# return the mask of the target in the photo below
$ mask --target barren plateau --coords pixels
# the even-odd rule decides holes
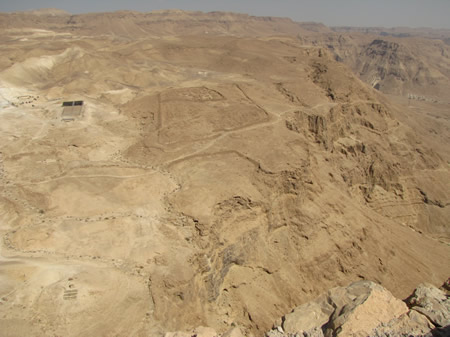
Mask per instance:
[[[276,18],[259,18],[236,14],[169,11],[147,13],[127,12],[75,15],[58,11],[0,14],[0,288],[0,336],[162,336],[166,331],[187,330],[204,324],[224,333],[231,325],[239,325],[247,335],[262,336],[278,318],[332,288],[360,280],[373,280],[400,298],[405,298],[423,281],[439,286],[450,276],[450,98],[450,33],[411,33],[406,37],[339,29]],[[84,101],[82,114],[69,122],[62,120],[63,101]]]

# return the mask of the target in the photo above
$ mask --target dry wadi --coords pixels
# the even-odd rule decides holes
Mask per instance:
[[[215,12],[158,11],[149,13],[123,12],[74,15],[58,10],[44,10],[0,15],[0,336],[162,336],[169,331],[188,331],[174,336],[212,335],[280,336],[301,331],[300,319],[318,307],[326,324],[344,299],[359,299],[362,306],[342,311],[373,317],[369,303],[391,302],[392,315],[407,315],[432,328],[450,324],[448,310],[441,320],[411,310],[403,301],[423,282],[434,295],[450,275],[450,30],[330,28],[320,24],[295,22],[288,19]],[[318,329],[327,336],[350,336],[353,322],[339,323],[340,330]],[[194,332],[199,326],[214,328]],[[436,295],[443,304],[446,295]]]

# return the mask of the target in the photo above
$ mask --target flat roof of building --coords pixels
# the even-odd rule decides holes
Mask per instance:
[[[66,101],[62,103],[63,108],[64,107],[69,106],[82,106],[84,102],[82,101]]]
[[[62,120],[66,121],[70,121],[74,120],[78,117],[80,117],[82,112],[82,108],[84,103],[83,101],[66,101],[62,103],[63,110],[62,113]]]

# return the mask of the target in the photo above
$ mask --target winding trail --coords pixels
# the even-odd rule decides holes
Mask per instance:
[[[239,86],[239,90],[241,90],[248,99],[252,101],[255,105],[264,111],[270,116],[271,116],[270,120],[266,122],[253,124],[248,126],[233,130],[223,132],[223,133],[210,141],[205,145],[191,153],[183,155],[168,161],[163,164],[170,166],[181,161],[192,158],[201,153],[207,150],[213,146],[219,141],[230,135],[237,134],[262,128],[270,126],[276,124],[282,120],[282,116],[299,110],[300,109],[304,109],[304,107],[295,107],[278,114],[268,111],[264,109],[245,94],[243,90]],[[368,101],[359,100],[351,103],[345,103],[327,102],[318,104],[308,109],[313,110],[324,106],[333,107],[342,104],[349,104],[354,105],[360,103],[364,103],[366,104],[374,102]]]
[[[164,175],[171,174],[164,169],[180,162],[191,159],[198,156],[207,155],[206,151],[222,140],[229,136],[264,128],[274,125],[282,121],[285,115],[305,108],[302,106],[295,106],[287,110],[280,113],[276,113],[265,109],[251,98],[237,83],[236,87],[240,90],[247,100],[260,109],[266,114],[268,120],[256,123],[230,130],[222,130],[220,134],[211,139],[203,146],[195,150],[162,163],[159,168],[151,168],[151,171],[140,174],[127,175],[111,174],[69,175],[64,175],[40,181],[31,182],[18,181],[14,183],[24,186],[30,186],[44,184],[67,179],[95,179],[100,178],[123,179],[130,179],[153,175],[158,173]],[[28,261],[32,263],[40,263],[36,258],[42,257],[48,259],[50,252],[27,252],[14,249],[12,250],[5,246],[5,241],[8,231],[2,231],[2,237],[0,241],[0,262],[7,263],[7,262]],[[313,111],[323,107],[334,107],[341,104],[349,104],[353,105],[361,103],[374,103],[369,101],[363,101],[359,100],[351,103],[324,102],[305,109]],[[32,141],[40,138],[48,128],[48,124],[44,123],[23,147],[24,148]],[[156,131],[159,132],[164,123],[163,117],[161,113],[161,97],[159,93],[158,98],[158,112],[157,121],[158,127]],[[217,154],[235,153],[250,161],[256,166],[261,167],[260,163],[248,157],[241,154],[235,150],[224,150]],[[62,255],[65,259],[71,259],[82,262],[85,259],[81,257],[73,257]],[[5,251],[13,251],[19,254],[12,257],[4,256]],[[101,261],[109,264],[109,261]],[[52,263],[50,259],[47,263]],[[138,168],[145,170],[143,167]],[[175,182],[177,180],[172,177]],[[32,254],[30,257],[26,255]],[[25,254],[25,257],[20,255]]]
[[[49,179],[36,182],[19,182],[22,186],[26,186],[44,184],[59,180],[69,179],[86,178],[88,179],[93,178],[102,178],[125,179],[129,179],[156,174],[157,173],[161,173],[158,171],[153,171],[151,172],[147,172],[142,174],[134,175],[109,175],[105,174],[93,175],[84,175],[62,176]]]

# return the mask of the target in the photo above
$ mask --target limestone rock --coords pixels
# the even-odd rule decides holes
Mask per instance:
[[[330,318],[330,322],[327,326],[325,336],[333,336],[333,331],[337,332],[337,336],[366,336],[375,328],[381,324],[388,323],[390,320],[395,319],[406,313],[408,309],[405,303],[393,297],[391,293],[379,285],[372,282],[363,281],[354,283],[348,287],[343,295],[333,299],[336,292],[341,293],[340,289],[331,293],[329,297],[336,306],[336,309]]]
[[[199,327],[194,330],[194,334],[198,337],[217,337],[218,335],[216,331],[212,328],[208,327]]]
[[[450,45],[436,41],[425,42],[401,38],[397,53],[394,36],[370,45],[373,38],[363,34],[353,41],[362,47],[350,50],[338,40],[352,41],[351,35],[314,32],[286,19],[259,18],[228,13],[167,12],[161,13],[110,13],[68,16],[0,13],[2,56],[0,62],[0,335],[31,336],[153,336],[171,330],[183,330],[170,336],[194,336],[193,327],[206,324],[223,334],[229,321],[244,327],[247,335],[262,336],[282,314],[331,288],[360,277],[377,279],[403,299],[419,284],[449,277],[450,235],[450,151],[448,94],[450,90]],[[344,288],[325,296],[326,302],[310,304],[315,310],[303,318],[291,317],[292,328],[312,337],[349,326],[373,295],[348,295]],[[411,75],[395,63],[385,68],[399,73],[404,80],[397,89],[402,95],[386,97],[361,82],[327,47],[329,38],[344,59],[346,50],[356,58],[377,57],[359,60],[375,72],[391,57],[401,63],[408,57]],[[84,114],[76,122],[62,123],[62,102],[84,100]],[[412,86],[428,66],[444,87]],[[442,104],[406,99],[406,93],[442,97]],[[411,60],[429,48],[431,67],[425,58]],[[395,87],[380,82],[380,89]]]
[[[198,327],[196,328],[190,332],[169,332],[165,334],[165,337],[194,337],[192,336],[199,337],[216,337],[218,336],[217,332],[213,329],[209,327]],[[229,336],[232,337],[239,337],[239,335],[234,336],[234,335]]]
[[[324,337],[323,331],[320,327],[316,327],[306,331],[301,331],[294,333],[284,333],[278,330],[272,330],[266,333],[265,337]]]
[[[411,309],[402,301],[396,298],[387,290],[380,285],[370,281],[358,281],[346,287],[338,287],[330,290],[316,299],[298,307],[281,319],[273,330],[266,332],[265,337],[398,337],[439,337],[448,336],[450,331],[449,319],[450,311],[448,296],[441,290],[429,284],[421,284],[406,301],[412,307]],[[178,332],[165,334],[165,337],[244,337],[242,331],[235,326],[220,336],[212,328],[199,327],[189,333]]]
[[[191,333],[185,332],[181,332],[177,331],[179,332],[169,332],[165,333],[164,337],[191,337],[192,335]]]
[[[283,324],[283,328],[285,332],[289,333],[293,333],[303,331],[307,331],[312,329],[316,327],[320,327],[327,323],[330,317],[334,310],[333,306],[327,302],[327,296],[320,296],[317,300],[313,302],[309,302],[294,309],[290,314],[286,315]]]
[[[441,290],[430,284],[421,284],[407,300],[408,305],[414,310],[424,315],[437,326],[444,327],[450,324],[450,300],[446,294]]]
[[[404,302],[396,298],[388,291],[378,284],[368,281],[358,281],[346,287],[340,287],[332,289],[317,299],[299,306],[283,318],[282,326],[266,333],[266,337],[332,337],[345,336],[354,337],[427,336],[445,336],[445,328],[441,329],[435,327],[434,323],[443,327],[449,314],[447,297],[442,291],[430,285],[420,285],[408,301],[417,306],[410,310]]]
[[[392,320],[386,324],[382,324],[376,328],[371,332],[369,336],[378,337],[401,336],[424,336],[432,330],[434,326],[425,316],[414,311],[410,311],[407,313],[402,315],[398,318]]]
[[[352,284],[346,288],[335,288],[320,297],[315,301],[302,305],[286,316],[283,323],[283,327],[286,333],[290,333],[305,332],[309,335],[312,330],[319,327],[323,331],[325,336],[358,336],[366,335],[379,325],[387,322],[408,312],[408,307],[401,301],[393,297],[391,293],[379,285],[368,281],[360,281]]]
[[[223,334],[222,337],[244,337],[244,335],[240,329],[236,327],[232,328]]]

